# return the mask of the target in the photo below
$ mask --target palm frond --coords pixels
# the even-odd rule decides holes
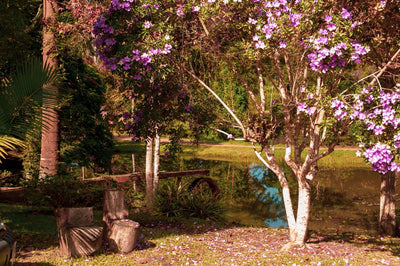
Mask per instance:
[[[18,148],[19,147],[24,147],[25,145],[24,141],[21,140],[14,137],[12,137],[4,135],[0,135],[0,163],[1,165],[2,159],[5,159],[7,154],[9,150],[14,150]]]
[[[36,58],[23,63],[25,64],[13,73],[7,81],[6,79],[0,88],[0,134],[5,135],[12,136],[23,139],[27,135],[33,135],[42,124],[46,125],[47,121],[51,120],[51,115],[47,111],[42,115],[42,108],[50,108],[56,105],[56,94],[47,89],[43,89],[43,85],[55,82],[57,76],[55,70],[51,68],[48,64],[43,64],[42,59]]]

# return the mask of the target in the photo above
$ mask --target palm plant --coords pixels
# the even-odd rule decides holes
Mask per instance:
[[[56,72],[39,58],[35,58],[27,61],[8,78],[1,81],[0,86],[0,161],[6,157],[8,151],[17,149],[24,146],[24,140],[29,136],[35,136],[38,132],[41,126],[46,126],[46,121],[48,121],[48,114],[42,112],[43,107],[49,108],[55,104],[55,95],[43,89],[43,85],[51,83],[56,80]]]

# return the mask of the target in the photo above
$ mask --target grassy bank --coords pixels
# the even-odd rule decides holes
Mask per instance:
[[[259,161],[250,143],[239,141],[241,142],[228,141],[230,142],[212,143],[214,144],[202,143],[198,145],[192,145],[186,144],[182,145],[184,158],[198,158],[208,160],[216,160],[236,162],[247,163]],[[321,159],[317,164],[321,167],[330,167],[334,168],[347,167],[357,167],[364,168],[368,166],[362,158],[356,156],[354,147],[338,147],[333,153]],[[132,153],[140,155],[138,156],[143,156],[145,152],[144,144],[139,144],[126,141],[123,142],[119,141],[116,145],[116,153]],[[283,162],[284,153],[285,151],[283,146],[277,146],[275,150],[276,157],[278,160]],[[306,150],[302,155],[306,157]],[[162,150],[162,155],[165,150]]]

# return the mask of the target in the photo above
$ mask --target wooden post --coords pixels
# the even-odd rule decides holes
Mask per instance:
[[[133,154],[131,154],[132,158],[132,173],[135,173],[136,172],[135,167],[135,155]],[[137,183],[136,185],[136,181],[134,178],[132,181],[133,186],[133,190],[136,191],[137,191],[137,186],[136,188]]]

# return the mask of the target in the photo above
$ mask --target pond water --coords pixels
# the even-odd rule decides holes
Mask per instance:
[[[377,216],[379,209],[380,176],[367,166],[354,168],[322,168],[313,182],[311,216],[309,229],[317,231],[363,232],[376,233],[377,223]],[[217,181],[229,210],[227,214],[228,220],[250,225],[265,225],[271,227],[287,227],[287,221],[281,193],[279,183],[275,175],[268,169],[256,162],[248,164],[206,160],[194,159],[184,163],[188,169],[201,168],[210,169],[210,176]],[[292,191],[296,194],[296,183],[290,173],[288,178]],[[293,205],[297,206],[297,196],[292,197]],[[395,188],[398,192],[399,185]]]
[[[362,233],[376,233],[379,208],[380,184],[380,175],[372,170],[367,166],[363,167],[335,167],[328,166],[320,168],[317,176],[313,182],[311,210],[309,229],[317,231],[349,232]],[[210,169],[210,178],[216,180],[222,194],[224,203],[228,210],[226,217],[229,221],[250,225],[277,227],[286,227],[287,223],[279,183],[273,173],[257,162],[244,163],[197,159],[190,159],[172,163],[164,160],[161,165],[162,170]],[[296,194],[297,184],[287,168],[286,170],[290,186],[294,196],[292,197],[293,205],[297,205],[297,198]],[[196,177],[189,177],[183,182],[191,182]],[[396,183],[396,192],[400,189],[399,182]],[[396,202],[398,207],[400,202]]]

